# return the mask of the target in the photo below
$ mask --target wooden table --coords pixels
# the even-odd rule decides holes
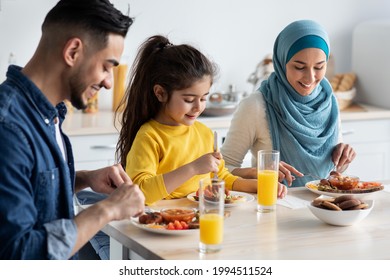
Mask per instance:
[[[275,213],[260,214],[255,211],[256,205],[256,199],[249,203],[225,209],[230,212],[230,217],[225,219],[225,224],[223,248],[220,252],[206,255],[199,253],[198,248],[199,235],[197,231],[189,235],[181,236],[166,235],[151,233],[136,227],[128,221],[111,222],[102,230],[111,237],[111,245],[113,249],[120,244],[123,260],[136,255],[146,259],[175,259],[190,260],[195,259],[230,260],[249,259],[277,260],[344,259],[354,260],[359,259],[390,259],[390,192],[382,191],[371,195],[371,198],[375,200],[375,205],[369,216],[359,223],[352,226],[344,227],[332,226],[324,223],[316,218],[307,207],[292,209],[278,205]],[[197,204],[185,198],[177,200],[162,201],[150,208],[159,209],[165,207],[185,206],[196,207]],[[289,195],[309,201],[318,196],[304,188],[289,189]]]

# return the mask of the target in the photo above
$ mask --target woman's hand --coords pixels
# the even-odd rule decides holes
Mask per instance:
[[[292,166],[282,161],[281,161],[279,165],[279,170],[278,181],[281,182],[286,179],[288,186],[292,186],[291,185],[296,176],[300,177],[304,176],[304,175]],[[257,179],[257,170],[256,166],[251,168],[237,168],[232,171],[232,174],[243,178],[250,179]]]
[[[353,161],[356,156],[356,153],[352,147],[348,144],[343,143],[339,143],[334,149],[332,155],[332,160],[335,165],[336,169],[336,171],[341,172],[345,171],[350,163]]]
[[[302,177],[305,175],[303,174],[292,166],[282,161],[280,161],[279,168],[279,179],[278,177],[279,182],[281,182],[286,179],[288,186],[291,186],[292,183],[295,178],[295,176]]]
[[[286,186],[284,184],[278,183],[278,198],[282,199],[283,198],[286,196],[288,191]]]
[[[243,168],[237,168],[233,169],[231,173],[236,176],[238,176],[242,178],[249,179],[257,179],[258,174],[257,173],[257,167],[247,167]]]

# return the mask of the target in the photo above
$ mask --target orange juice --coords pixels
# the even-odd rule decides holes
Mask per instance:
[[[201,243],[209,245],[214,244],[218,244],[222,243],[223,237],[223,216],[222,216],[218,214],[210,213],[212,214],[205,214],[201,215],[199,220],[200,232],[200,241]]]
[[[278,183],[278,172],[274,170],[263,170],[258,172],[258,204],[260,205],[267,206],[271,206],[276,204],[277,197]]]

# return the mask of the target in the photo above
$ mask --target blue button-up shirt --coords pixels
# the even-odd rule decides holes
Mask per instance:
[[[0,259],[64,259],[68,258],[76,242],[77,230],[74,220],[73,196],[75,175],[72,151],[68,137],[61,132],[64,140],[67,156],[66,162],[56,141],[55,130],[55,122],[58,117],[61,126],[66,113],[66,107],[62,102],[55,107],[51,104],[40,90],[21,72],[21,68],[16,66],[10,66],[7,73],[7,80],[0,85],[0,232]]]

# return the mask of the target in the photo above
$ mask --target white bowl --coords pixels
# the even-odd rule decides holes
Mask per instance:
[[[364,202],[370,206],[366,209],[360,210],[348,210],[338,211],[325,209],[313,206],[312,204],[309,204],[308,207],[314,216],[326,223],[331,225],[340,226],[350,226],[359,222],[368,216],[374,206],[374,200],[365,200]]]

